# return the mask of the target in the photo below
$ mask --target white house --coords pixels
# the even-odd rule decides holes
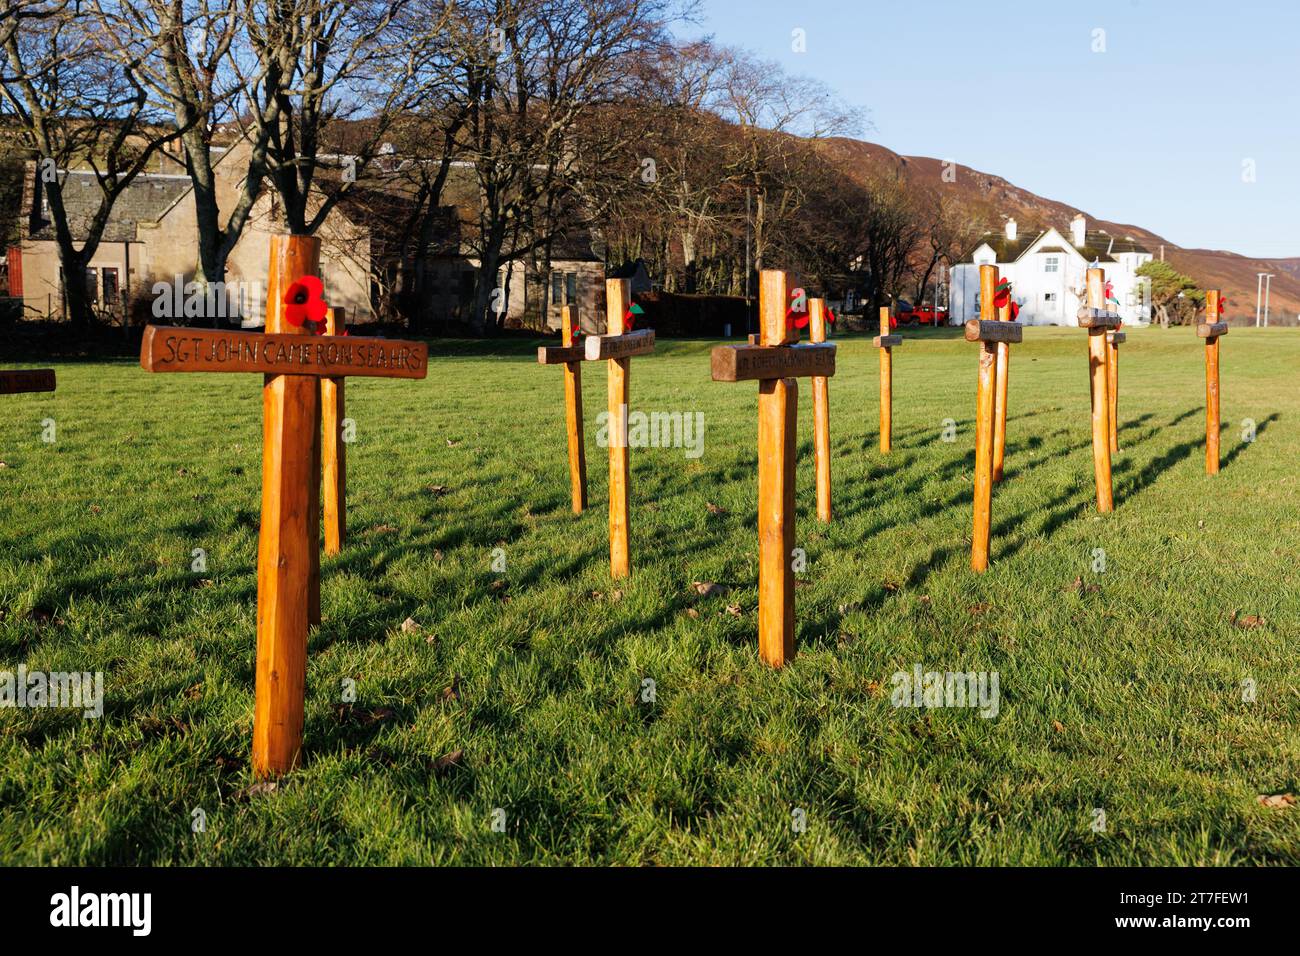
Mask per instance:
[[[950,279],[950,321],[960,324],[979,315],[979,265],[997,265],[1001,277],[1011,280],[1013,299],[1020,305],[1019,322],[1031,325],[1077,325],[1077,311],[1084,302],[1087,268],[1101,266],[1113,290],[1109,307],[1118,310],[1127,324],[1149,323],[1151,314],[1149,295],[1144,295],[1143,282],[1135,273],[1139,266],[1152,259],[1152,254],[1129,237],[1114,236],[1103,230],[1088,231],[1085,217],[1077,214],[1071,222],[1069,240],[1052,227],[1034,236],[1019,236],[1015,219],[1007,220],[1003,237],[985,236],[971,253],[971,261],[953,266]]]

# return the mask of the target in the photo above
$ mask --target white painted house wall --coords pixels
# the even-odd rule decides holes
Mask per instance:
[[[1075,247],[1073,243],[1054,228],[1050,228],[1012,262],[997,262],[994,249],[984,242],[972,253],[972,262],[955,265],[951,271],[950,320],[957,325],[978,316],[979,268],[981,264],[997,264],[1000,276],[1011,280],[1013,296],[1020,307],[1019,320],[1023,324],[1077,326],[1077,309],[1083,304],[1087,268],[1092,264]],[[1153,258],[1150,253],[1115,253],[1114,260],[1099,262],[1112,286],[1118,305],[1112,304],[1128,324],[1136,325],[1150,322],[1150,304],[1144,304],[1136,268]]]

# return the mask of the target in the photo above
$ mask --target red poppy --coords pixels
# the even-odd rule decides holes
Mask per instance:
[[[825,308],[825,317],[827,322],[834,325],[835,319],[835,315],[832,308],[828,305]]]
[[[1107,302],[1115,299],[1113,285],[1112,281],[1107,280],[1104,290],[1104,297]]]
[[[323,298],[323,283],[317,276],[305,276],[290,285],[284,296],[284,318],[291,326],[304,327],[314,335],[318,332],[317,326],[324,322],[329,307]]]
[[[1222,315],[1226,308],[1227,298],[1220,298],[1219,303],[1219,314]]]
[[[1007,279],[1001,279],[995,288],[994,297],[994,307],[999,308],[1007,306],[1011,298],[1011,282]]]

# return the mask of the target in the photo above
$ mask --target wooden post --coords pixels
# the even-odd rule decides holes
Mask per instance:
[[[794,578],[791,554],[795,545],[795,511],[794,502],[797,407],[797,380],[777,377],[760,381],[758,405],[759,652],[762,660],[777,668],[795,657],[794,626]],[[762,270],[760,277],[759,347],[775,347],[796,341],[798,332],[788,326],[786,315],[794,282],[791,274],[777,270]]]
[[[611,577],[616,580],[630,575],[629,520],[630,493],[629,488],[630,459],[627,444],[627,420],[630,398],[630,358],[609,358],[607,388],[609,419],[609,528]],[[618,336],[624,332],[624,317],[631,300],[630,279],[606,279],[606,336]]]
[[[973,523],[971,567],[974,571],[982,573],[988,567],[991,538],[991,504],[997,351],[994,342],[982,341],[981,346],[977,385]],[[998,268],[992,265],[980,265],[980,322],[992,321],[995,315],[994,302],[995,289],[998,283]]]
[[[346,446],[343,440],[342,430],[345,417],[345,379],[341,377],[322,377],[320,381],[322,430],[323,499],[325,553],[331,555],[340,553],[346,537]],[[326,312],[325,335],[340,336],[346,328],[346,311],[338,306]]]
[[[633,356],[651,353],[654,349],[655,337],[652,329],[628,331],[626,319],[631,303],[630,279],[606,279],[606,335],[587,337],[581,352],[585,361],[608,360],[609,510],[610,566],[613,579],[625,578],[631,572],[629,545],[629,493],[630,467],[627,430],[630,395],[630,361]],[[539,361],[546,362],[544,350],[539,350]]]
[[[1229,331],[1226,322],[1220,321],[1221,290],[1206,290],[1206,308],[1207,322],[1198,325],[1198,334],[1205,342],[1206,392],[1206,445],[1205,466],[1207,475],[1217,475],[1220,469],[1220,435],[1221,429],[1220,408],[1219,337]]]
[[[793,551],[795,543],[795,442],[797,411],[797,377],[833,377],[836,346],[829,344],[794,345],[798,332],[787,324],[786,314],[794,281],[790,274],[779,270],[763,270],[760,276],[760,331],[757,344],[714,347],[711,357],[712,380],[732,382],[754,380],[759,381],[758,468],[759,594],[758,622],[760,658],[778,668],[795,656]]]
[[[283,301],[292,279],[310,275],[316,267],[319,245],[315,238],[273,236],[266,333],[146,326],[141,341],[141,366],[149,372],[250,372],[262,374],[264,427],[262,512],[259,538],[256,679],[253,751],[254,772],[261,777],[290,771],[300,759],[304,705],[306,653],[312,587],[319,582],[319,523],[320,449],[319,387],[314,378],[357,376],[424,378],[427,372],[427,347],[423,343],[360,337],[310,336],[285,320]]]
[[[1114,315],[1109,324],[1095,324],[1088,326],[1093,459],[1098,512],[1107,513],[1113,511],[1113,500],[1110,453],[1111,448],[1109,398],[1108,348],[1105,333],[1119,321]],[[1104,269],[1091,268],[1086,271],[1087,307],[1105,313]]]
[[[828,379],[824,376],[815,376],[811,380],[812,386],[814,433],[816,504],[818,519],[823,522],[831,522],[832,510]],[[808,302],[810,342],[825,343],[826,337],[825,304],[822,298],[810,298]],[[791,488],[791,501],[794,492]]]
[[[880,452],[889,453],[892,447],[892,347],[901,344],[902,337],[890,334],[890,307],[884,306],[879,309],[880,334],[873,338],[873,343],[879,350],[880,385],[879,390]]]
[[[994,410],[994,426],[992,442],[992,458],[991,481],[1000,482],[1003,477],[1006,442],[1006,431],[1009,365],[1009,342],[997,342],[996,349]],[[996,319],[1000,321],[1012,321],[1010,300],[1008,304],[997,309]]]
[[[1126,333],[1118,330],[1106,332],[1108,351],[1107,369],[1110,448],[1112,455],[1119,452],[1118,437],[1118,421],[1119,345],[1126,340]]]
[[[565,363],[564,370],[566,410],[566,425],[571,487],[571,504],[574,514],[581,514],[587,505],[587,493],[581,381],[581,359]],[[562,345],[572,349],[575,329],[581,332],[580,317],[575,306],[564,306],[562,310]]]
[[[319,619],[319,494],[321,417],[319,386],[311,377],[286,374],[268,374],[263,388],[263,478],[258,560],[258,600],[253,765],[255,776],[277,775],[291,770],[299,763],[304,717],[306,650],[309,623]],[[266,323],[267,334],[309,333],[284,321],[284,297],[292,282],[319,273],[320,240],[313,236],[271,236]]]

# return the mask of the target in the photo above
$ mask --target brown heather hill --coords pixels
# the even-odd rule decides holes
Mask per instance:
[[[1162,244],[1165,258],[1173,267],[1195,279],[1202,288],[1221,288],[1228,300],[1227,315],[1233,319],[1254,321],[1258,272],[1272,272],[1270,303],[1271,324],[1295,324],[1300,310],[1300,257],[1277,259],[1253,259],[1227,251],[1183,248],[1142,227],[1098,219],[1085,211],[1023,190],[1002,178],[958,164],[955,183],[942,182],[943,162],[937,159],[899,155],[880,145],[838,137],[826,141],[822,147],[828,158],[855,180],[898,170],[918,200],[935,202],[941,190],[969,216],[991,232],[1000,232],[1007,217],[1015,217],[1021,234],[1053,225],[1067,237],[1070,220],[1080,212],[1088,219],[1089,229],[1102,229],[1120,238],[1131,237],[1150,249],[1158,260]]]

